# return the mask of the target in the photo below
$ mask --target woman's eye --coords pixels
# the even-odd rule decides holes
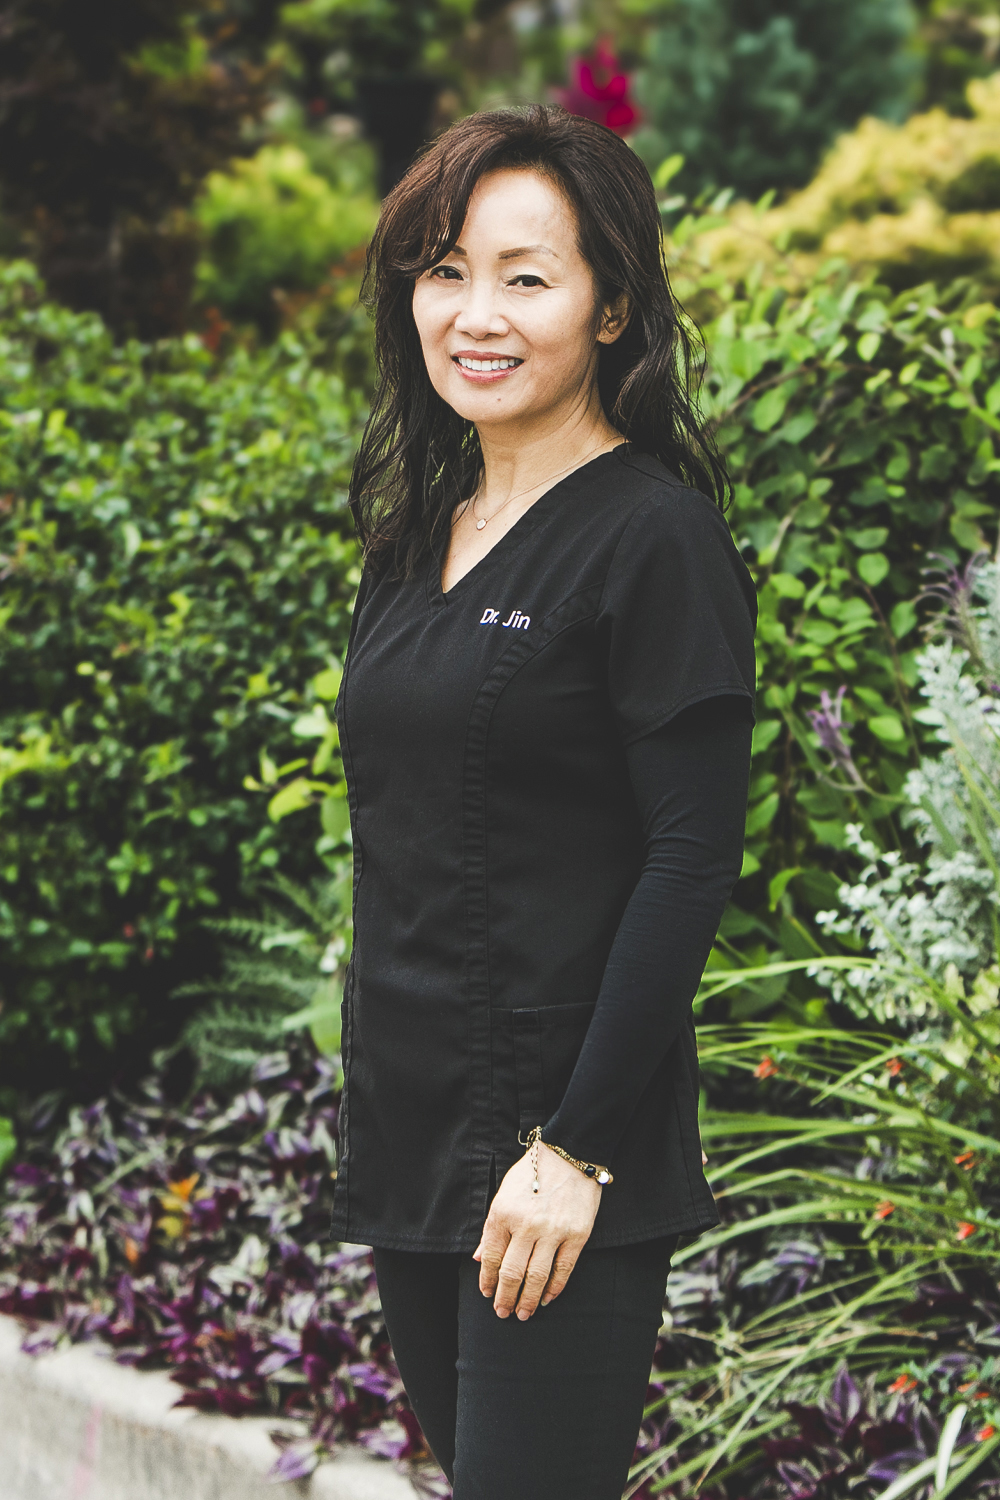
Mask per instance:
[[[515,285],[520,284],[527,287],[544,286],[544,282],[541,277],[528,273],[523,273],[512,279],[511,285]]]
[[[444,265],[433,268],[429,273],[431,278],[440,279],[461,279],[461,273],[456,267]]]

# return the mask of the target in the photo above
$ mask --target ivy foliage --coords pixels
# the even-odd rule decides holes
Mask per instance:
[[[795,299],[767,287],[727,301],[709,329],[710,375],[706,394],[737,484],[729,521],[757,578],[760,609],[758,640],[759,699],[744,876],[724,929],[724,942],[741,936],[760,960],[774,938],[793,959],[818,951],[802,919],[835,899],[834,877],[849,871],[845,827],[856,822],[882,849],[896,845],[902,784],[934,732],[916,718],[919,597],[934,554],[955,562],[996,542],[1000,401],[1000,316],[968,282],[940,291],[928,286],[893,297],[883,286],[854,284],[835,268]],[[744,1015],[773,1002],[788,981],[780,978],[743,996]]]
[[[211,964],[214,940],[206,923],[248,903],[264,879],[308,880],[324,870],[313,833],[269,818],[267,797],[244,790],[244,779],[261,775],[264,745],[286,763],[301,753],[291,728],[344,648],[359,566],[344,499],[361,398],[348,392],[322,347],[285,333],[269,350],[216,360],[197,338],[116,348],[101,321],[45,303],[34,271],[17,263],[0,271],[0,988],[0,1076],[60,1066],[59,1057],[85,1064],[133,1033],[148,1044],[175,1035],[179,1018],[168,997],[180,982],[202,976]]]

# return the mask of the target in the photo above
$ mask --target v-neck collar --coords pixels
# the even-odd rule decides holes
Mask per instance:
[[[487,573],[486,565],[496,556],[504,556],[523,540],[545,517],[552,508],[563,498],[565,489],[604,461],[616,457],[620,460],[629,445],[623,442],[591,459],[551,486],[509,527],[492,547],[455,582],[449,590],[444,591],[441,584],[442,569],[447,549],[447,537],[443,550],[432,552],[427,565],[426,588],[428,603],[432,608],[445,608],[469,580],[474,581]]]

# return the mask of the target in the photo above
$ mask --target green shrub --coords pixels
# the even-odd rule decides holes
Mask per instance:
[[[307,291],[317,288],[333,263],[369,239],[378,215],[378,204],[371,192],[341,191],[312,169],[305,153],[293,144],[265,146],[251,159],[234,161],[228,171],[210,173],[194,211],[205,236],[206,249],[197,271],[199,299],[238,317],[266,319],[272,308],[272,289]]]
[[[85,1063],[126,1037],[170,1040],[183,1012],[166,1000],[178,983],[202,975],[211,964],[215,941],[205,922],[251,902],[263,878],[311,879],[324,868],[305,820],[271,821],[265,798],[244,789],[244,778],[260,774],[264,744],[289,762],[301,751],[290,727],[316,697],[311,682],[342,654],[359,569],[344,496],[360,400],[346,391],[321,347],[286,334],[266,352],[215,360],[195,337],[116,349],[100,321],[46,304],[34,271],[20,263],[0,270],[0,926],[0,1073],[7,1082],[69,1058]]]
[[[644,42],[645,60],[637,79],[638,97],[647,121],[636,136],[636,147],[653,168],[669,151],[685,154],[682,184],[691,191],[732,186],[746,196],[800,185],[809,180],[819,156],[835,137],[869,112],[898,121],[907,115],[918,85],[919,63],[911,46],[915,17],[906,0],[842,0],[834,7],[821,0],[756,0],[750,5],[732,0],[631,0],[626,12],[649,15],[654,22]]]
[[[940,291],[929,285],[894,298],[878,285],[859,286],[834,267],[793,298],[772,287],[739,295],[710,272],[680,287],[681,294],[715,314],[707,329],[710,363],[707,400],[737,484],[730,524],[759,584],[760,618],[757,641],[760,686],[746,863],[722,936],[760,961],[775,939],[791,958],[817,952],[816,941],[802,929],[802,917],[835,902],[836,881],[857,868],[845,848],[847,823],[858,823],[880,848],[894,847],[902,835],[894,820],[906,773],[934,743],[932,727],[913,719],[919,637],[916,601],[932,552],[955,560],[994,542],[998,512],[996,438],[1000,425],[1000,317],[967,282]],[[813,725],[830,732],[843,686],[842,718],[854,752],[850,766],[831,762]],[[795,981],[778,978],[739,999],[736,1018],[764,1007]]]
[[[939,108],[913,116],[902,126],[869,117],[835,142],[810,183],[777,207],[740,202],[706,227],[697,250],[731,281],[740,281],[759,260],[767,265],[769,274],[803,287],[829,257],[841,257],[858,272],[876,270],[880,278],[897,290],[932,279],[942,283],[960,275],[974,275],[985,288],[995,291],[1000,283],[1000,73],[968,84],[968,118],[952,118]]]

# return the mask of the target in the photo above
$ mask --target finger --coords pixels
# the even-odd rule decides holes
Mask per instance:
[[[471,1258],[475,1261],[480,1261],[482,1253],[482,1239],[473,1254]]]
[[[546,1286],[541,1297],[541,1306],[545,1307],[562,1293],[577,1262],[582,1245],[574,1241],[567,1241],[560,1245],[554,1258]]]
[[[480,1247],[480,1266],[479,1287],[484,1296],[492,1297],[496,1290],[500,1268],[510,1240],[510,1233],[500,1225],[487,1220]]]
[[[525,1321],[535,1312],[544,1293],[551,1273],[556,1245],[552,1240],[544,1244],[540,1243],[536,1244],[525,1272],[523,1283],[517,1302],[516,1311],[518,1319]]]
[[[507,1318],[515,1308],[527,1268],[532,1248],[532,1240],[512,1239],[508,1246],[498,1273],[496,1294],[494,1300],[494,1309],[500,1318]]]

